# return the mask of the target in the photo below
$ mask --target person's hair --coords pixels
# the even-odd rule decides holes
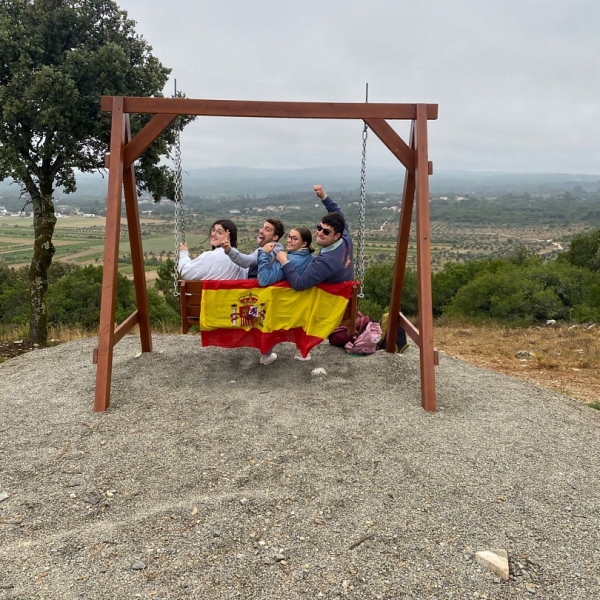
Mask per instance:
[[[315,249],[312,245],[312,233],[308,228],[300,226],[302,227],[296,227],[292,228],[300,234],[301,240],[307,244],[307,248],[310,253],[314,253]]]
[[[225,231],[228,231],[230,235],[230,243],[232,247],[237,247],[237,228],[234,222],[228,219],[219,219],[214,222],[211,226],[209,232],[213,229],[215,225],[221,225]],[[215,249],[214,245],[212,248]]]
[[[274,235],[277,235],[279,240],[283,237],[285,232],[283,223],[280,220],[276,219],[272,219],[270,218],[265,221],[269,223],[274,227]]]
[[[335,233],[339,233],[342,234],[346,225],[344,218],[338,213],[329,213],[321,219],[321,223],[328,225],[333,229]]]

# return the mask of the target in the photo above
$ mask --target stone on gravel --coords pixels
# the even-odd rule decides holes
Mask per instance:
[[[480,551],[475,553],[475,560],[480,564],[490,570],[503,580],[508,582],[509,576],[509,567],[507,550],[502,549],[494,549],[487,551]]]

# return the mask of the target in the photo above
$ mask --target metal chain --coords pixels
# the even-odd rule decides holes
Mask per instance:
[[[180,131],[178,130],[176,134],[176,139],[174,145],[174,182],[175,186],[174,209],[175,220],[174,227],[174,249],[173,294],[176,298],[180,295],[178,283],[179,275],[179,248],[180,242],[185,243],[184,214],[182,179],[181,148],[180,141]]]
[[[359,298],[364,298],[363,286],[364,284],[365,262],[364,254],[365,236],[365,230],[366,224],[365,220],[366,194],[365,190],[366,172],[366,156],[368,128],[365,122],[362,137],[363,142],[362,147],[362,159],[360,183],[360,195],[359,212],[358,235],[356,269],[357,277],[360,283]]]

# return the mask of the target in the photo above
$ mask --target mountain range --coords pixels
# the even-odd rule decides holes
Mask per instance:
[[[206,197],[218,195],[231,196],[247,195],[252,196],[266,196],[277,193],[301,192],[312,188],[315,183],[322,183],[327,191],[346,192],[358,191],[360,186],[360,170],[344,166],[332,166],[297,169],[259,169],[232,166],[186,170],[183,174],[184,195]],[[506,193],[554,194],[566,191],[600,191],[600,174],[520,173],[451,171],[439,170],[430,177],[430,190],[432,194],[453,193],[457,194]],[[366,172],[366,193],[401,193],[404,180],[404,170],[400,166],[396,169],[372,168]],[[106,196],[107,172],[103,173],[77,175],[77,196],[102,199]],[[15,197],[19,194],[18,186],[0,181],[0,195]],[[57,199],[66,195],[58,188],[55,195]]]

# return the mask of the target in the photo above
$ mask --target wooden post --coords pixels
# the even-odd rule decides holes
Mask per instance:
[[[123,180],[126,211],[129,235],[138,318],[138,322],[142,352],[152,352],[152,345],[150,324],[142,242],[139,215],[134,165],[130,164],[124,171]],[[131,136],[129,115],[126,115],[126,121],[125,144],[129,143]]]
[[[395,266],[389,310],[388,331],[396,333],[399,321],[398,314],[400,310],[406,266],[415,194],[415,171],[407,169],[405,177],[399,226],[396,248]],[[396,350],[396,335],[387,335],[385,351],[394,354]],[[411,123],[410,140],[410,147],[414,152],[415,134],[415,121]]]
[[[112,103],[112,118],[110,148],[110,165],[109,170],[103,272],[98,348],[94,358],[97,365],[94,412],[105,411],[109,406],[110,398],[116,305],[116,294],[120,232],[121,204],[123,181],[123,157],[125,134],[125,121],[123,109],[124,102],[122,97],[114,97]]]
[[[418,293],[420,344],[420,363],[422,407],[427,411],[436,412],[436,400],[434,362],[433,326],[431,272],[430,226],[429,221],[430,212],[429,207],[429,172],[427,126],[427,114],[423,104],[417,104],[416,133],[416,187],[417,209],[417,251]]]

